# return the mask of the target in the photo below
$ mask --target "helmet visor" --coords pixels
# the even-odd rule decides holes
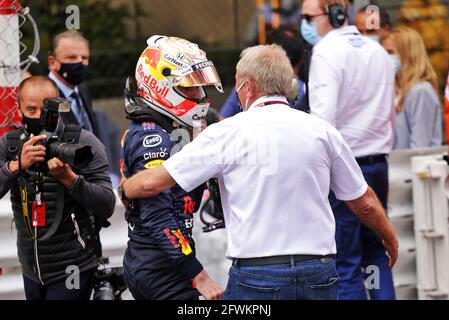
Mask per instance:
[[[221,85],[221,81],[219,76],[212,62],[209,61],[202,64],[198,64],[193,66],[192,67],[193,72],[190,73],[181,77],[178,85],[184,87],[202,86],[217,85]]]

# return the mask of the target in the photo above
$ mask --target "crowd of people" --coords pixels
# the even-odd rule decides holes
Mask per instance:
[[[218,299],[237,300],[302,299],[395,300],[392,269],[398,258],[398,240],[386,212],[388,197],[388,156],[392,150],[440,146],[444,139],[443,114],[440,101],[439,71],[435,71],[425,40],[417,31],[404,25],[412,19],[405,8],[402,26],[393,26],[387,12],[367,6],[355,11],[349,0],[304,0],[301,7],[281,6],[280,10],[294,12],[285,24],[267,31],[266,43],[253,45],[243,50],[236,68],[235,85],[220,112],[220,122],[206,126],[210,103],[205,88],[212,87],[223,93],[222,83],[213,63],[197,44],[181,38],[153,35],[147,41],[147,46],[138,59],[134,75],[128,77],[125,87],[125,112],[130,122],[121,139],[121,157],[118,148],[119,139],[103,113],[94,111],[85,82],[89,59],[89,43],[79,32],[70,30],[56,35],[48,54],[49,76],[30,76],[19,85],[18,107],[24,125],[0,138],[0,197],[10,192],[18,239],[17,243],[27,299],[90,299],[101,255],[100,229],[107,226],[115,206],[114,185],[124,206],[129,238],[123,264],[126,283],[135,299]],[[194,213],[198,211],[207,181],[218,180],[228,243],[226,258],[233,260],[227,287],[223,288],[212,279],[197,258],[192,232]],[[82,165],[60,155],[68,145],[89,147]],[[67,288],[66,268],[72,265],[79,267],[80,288]],[[379,287],[365,288],[366,269],[375,265],[379,270]]]

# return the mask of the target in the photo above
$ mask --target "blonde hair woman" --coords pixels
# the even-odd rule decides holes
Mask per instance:
[[[442,118],[437,90],[437,76],[431,64],[422,39],[420,35],[414,30],[406,27],[399,27],[394,29],[392,35],[394,43],[394,52],[398,60],[396,85],[397,93],[397,102],[396,106],[397,116],[397,129],[394,144],[394,149],[401,149],[425,147],[438,146],[442,144]]]

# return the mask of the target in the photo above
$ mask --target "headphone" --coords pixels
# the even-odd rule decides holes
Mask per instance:
[[[347,13],[345,8],[340,4],[331,4],[333,5],[326,6],[326,11],[330,23],[333,28],[339,28],[343,26],[347,18]]]

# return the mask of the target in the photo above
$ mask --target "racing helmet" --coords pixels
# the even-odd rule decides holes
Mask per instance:
[[[139,59],[136,67],[135,76],[137,88],[137,93],[148,107],[171,118],[180,124],[191,127],[196,126],[195,121],[200,121],[204,119],[207,113],[210,102],[203,86],[214,86],[219,92],[223,93],[221,81],[213,63],[206,58],[206,54],[196,44],[180,38],[155,35],[147,40],[148,47],[144,50]],[[201,87],[201,99],[190,98],[181,92],[180,87]]]

